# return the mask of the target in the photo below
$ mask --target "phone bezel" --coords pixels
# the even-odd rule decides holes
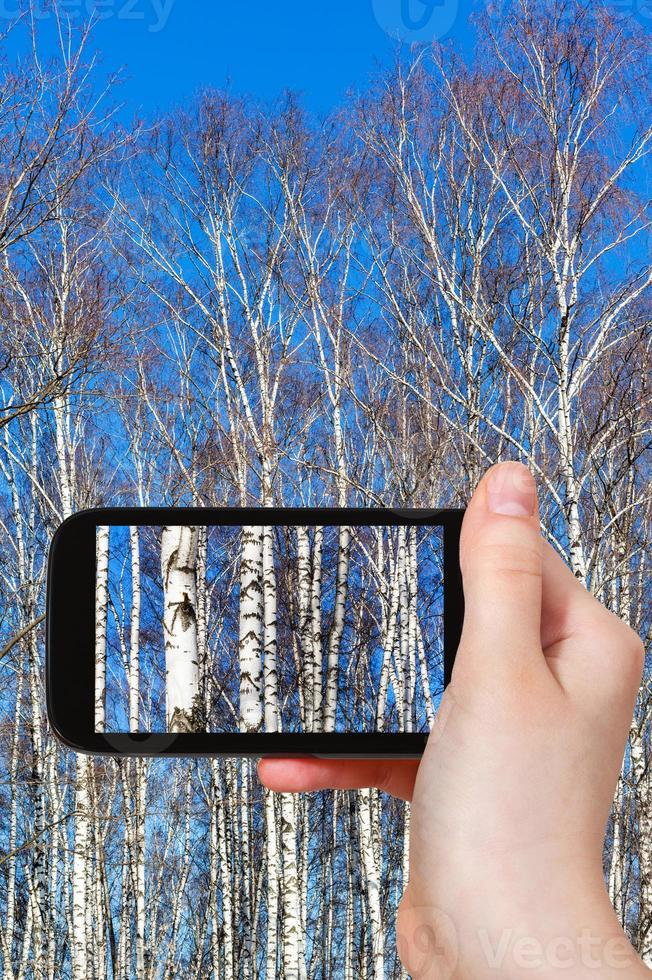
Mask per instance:
[[[444,605],[444,683],[449,683],[463,623],[463,597],[459,558],[459,537],[464,509],[318,508],[269,508],[245,507],[201,508],[94,508],[76,513],[62,523],[53,536],[49,553],[47,588],[46,693],[49,722],[55,734],[66,745],[79,753],[126,756],[308,756],[361,758],[372,757],[419,757],[427,740],[427,733],[97,733],[94,729],[94,663],[96,526],[101,525],[142,526],[214,525],[375,526],[425,525],[443,527]]]

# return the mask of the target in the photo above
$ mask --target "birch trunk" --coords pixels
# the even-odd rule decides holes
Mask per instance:
[[[263,589],[264,619],[264,657],[263,661],[264,675],[264,722],[266,732],[277,732],[281,730],[278,697],[277,651],[277,605],[276,578],[273,549],[273,529],[266,525],[263,529]]]
[[[315,705],[314,704],[314,678],[315,672],[314,653],[311,629],[311,570],[309,529],[305,527],[297,527],[297,597],[299,649],[301,658],[299,675],[303,691],[304,713],[304,729],[309,732],[313,730]]]
[[[264,789],[265,797],[267,884],[267,928],[266,951],[266,971],[265,976],[274,977],[278,976],[278,933],[279,911],[279,886],[280,874],[276,819],[276,808],[275,795]]]
[[[131,861],[135,864],[134,883],[135,917],[134,932],[136,980],[146,980],[146,957],[145,934],[146,925],[145,860],[147,761],[142,758],[131,760],[131,771],[134,789],[133,835]],[[130,527],[132,597],[130,631],[129,699],[130,731],[135,732],[139,730],[140,672],[140,616],[141,602],[139,537],[137,527]]]
[[[355,922],[354,893],[354,883],[352,873],[352,866],[351,843],[353,836],[354,827],[350,826],[349,840],[346,846],[346,897],[345,920],[344,961],[343,980],[354,980],[354,944]],[[350,807],[348,821],[353,823]]]
[[[317,732],[321,731],[323,727],[323,707],[322,703],[323,691],[322,644],[322,611],[321,606],[323,542],[324,528],[316,527],[314,533],[311,592],[310,601],[310,628],[312,643],[312,652],[311,659],[313,672],[311,682],[312,687],[313,725],[312,731]]]
[[[368,906],[371,949],[372,975],[375,980],[384,980],[384,934],[380,898],[380,875],[375,852],[372,825],[372,790],[364,789],[358,792],[359,806],[359,832],[361,856],[365,879],[365,892]]]
[[[73,927],[71,957],[73,980],[88,980],[91,968],[87,958],[86,920],[87,902],[87,866],[90,843],[89,824],[89,796],[90,762],[87,756],[77,755],[75,833],[73,857],[72,878],[73,895],[72,922]]]
[[[230,980],[237,976],[234,966],[234,947],[233,890],[228,843],[228,825],[227,788],[224,784],[225,775],[220,769],[220,761],[211,759],[212,776],[215,789],[219,791],[219,803],[216,816],[218,839],[220,879],[222,896],[222,926],[224,966],[224,980]],[[215,800],[218,796],[216,791]]]
[[[642,731],[637,725],[632,725],[630,736],[630,746],[632,773],[632,783],[635,789],[636,809],[638,820],[638,849],[640,884],[640,894],[639,898],[641,910],[648,914],[652,904],[652,866],[651,851],[652,831],[652,801],[650,791],[650,773],[646,758]],[[648,929],[637,937],[637,949],[646,965],[652,967],[652,930]],[[644,919],[639,915],[639,930]]]
[[[411,668],[410,653],[410,606],[408,575],[407,533],[405,527],[400,527],[398,531],[399,601],[400,629],[400,669],[403,679],[403,693],[401,717],[402,730],[408,732],[412,730],[412,719],[414,680]]]
[[[17,857],[16,853],[18,812],[17,776],[18,772],[19,725],[14,725],[11,741],[11,751],[9,771],[9,783],[11,798],[11,806],[7,844],[8,862],[6,886],[5,919],[2,935],[2,956],[7,980],[13,980],[14,976],[12,958],[12,951],[14,940],[16,897],[16,867]],[[25,670],[22,666],[18,671],[15,707],[15,717],[20,719],[23,709],[23,681]]]
[[[240,727],[243,732],[260,732],[263,721],[263,667],[262,660],[264,640],[263,569],[263,536],[261,527],[242,527],[242,550],[240,576],[239,637],[240,689]]]
[[[339,681],[339,662],[340,646],[343,633],[347,598],[351,533],[350,528],[343,526],[339,527],[335,599],[333,623],[329,637],[326,682],[326,691],[323,720],[325,732],[334,732],[336,725],[337,700]]]
[[[388,588],[389,596],[384,603],[387,611],[382,613],[382,619],[384,630],[382,639],[383,645],[383,651],[376,716],[376,727],[378,731],[382,731],[385,725],[385,715],[387,704],[388,689],[390,684],[391,668],[395,648],[400,591],[399,584],[399,564],[397,558],[394,569],[390,569]],[[395,690],[395,698],[399,691]]]
[[[130,530],[132,599],[131,604],[129,676],[129,732],[139,732],[140,676],[140,621],[141,593],[140,552],[138,528],[133,525]]]
[[[198,527],[197,566],[197,630],[199,663],[200,675],[199,680],[202,708],[207,730],[211,731],[212,717],[212,701],[213,691],[212,687],[210,653],[208,642],[208,601],[206,575],[207,571],[208,533],[207,526]]]
[[[220,964],[220,937],[221,931],[218,909],[218,890],[220,857],[219,848],[218,801],[218,783],[213,772],[215,760],[211,760],[211,776],[209,802],[210,814],[209,821],[209,886],[207,919],[210,932],[209,944],[208,948],[211,980],[220,980],[221,973]]]
[[[574,470],[574,448],[568,392],[568,381],[563,370],[558,389],[558,422],[560,462],[565,491],[565,506],[568,535],[568,552],[570,565],[576,577],[585,585],[587,569],[582,539],[582,531],[579,510],[579,489]],[[567,340],[561,344],[563,357],[563,348],[567,347]]]
[[[105,526],[98,526],[96,534],[96,609],[95,632],[95,732],[101,732],[105,730],[106,677],[107,608],[108,602],[109,542],[109,528]]]
[[[147,980],[146,967],[146,941],[145,937],[146,921],[145,842],[146,828],[146,811],[147,807],[146,790],[147,760],[140,758],[133,761],[136,785],[134,822],[135,826],[135,862],[136,866],[135,883],[136,890],[135,899],[136,910],[135,933],[135,946],[136,980]]]
[[[235,920],[242,925],[243,936],[241,962],[241,967],[244,980],[249,980],[255,970],[255,951],[253,947],[253,908],[254,892],[252,880],[254,870],[251,847],[251,804],[249,762],[245,761],[241,766],[241,796],[239,802],[239,810],[240,852],[242,856],[238,870],[239,888],[236,892],[238,899],[238,907]]]
[[[623,866],[624,852],[622,832],[622,822],[624,818],[625,795],[625,784],[621,773],[618,781],[613,804],[613,824],[612,847],[610,858],[608,881],[608,891],[617,916],[622,925],[625,926],[626,908],[623,893]]]
[[[28,637],[31,714],[32,760],[32,778],[34,785],[34,825],[35,841],[33,846],[32,869],[32,900],[34,904],[33,924],[35,949],[34,954],[35,975],[39,980],[44,975],[47,956],[45,939],[50,912],[47,896],[47,856],[45,846],[45,840],[47,817],[47,806],[45,780],[43,724],[41,719],[42,705],[41,691],[39,683],[39,668],[37,642],[35,632],[31,631]]]
[[[72,870],[72,924],[71,957],[72,980],[88,980],[93,965],[89,960],[89,941],[87,935],[87,922],[89,898],[87,892],[90,846],[90,832],[89,821],[91,764],[88,757],[79,754],[76,758],[74,839]],[[73,513],[73,454],[70,449],[69,428],[69,407],[64,397],[59,395],[53,400],[53,411],[55,422],[55,437],[62,517],[67,518]]]
[[[301,926],[301,916],[299,908],[299,897],[300,893],[297,862],[295,799],[288,794],[281,794],[281,840],[283,867],[283,917],[282,924],[284,977],[288,980],[305,980],[306,976],[304,942]]]
[[[196,565],[197,553],[197,528],[167,526],[162,529],[161,560],[164,595],[163,627],[166,659],[166,706],[167,730],[174,733],[195,732],[203,730],[199,685],[199,665],[196,604],[197,600]]]

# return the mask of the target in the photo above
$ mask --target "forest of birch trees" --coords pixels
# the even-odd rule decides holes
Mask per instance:
[[[96,527],[95,647],[95,732],[237,733],[425,732],[431,729],[444,685],[443,528],[422,523],[395,527],[362,525],[131,526]]]
[[[476,51],[465,62],[447,46],[398,51],[396,61],[324,119],[314,119],[290,93],[267,105],[211,89],[164,117],[126,125],[118,87],[96,64],[93,35],[60,23],[60,51],[45,59],[27,17],[4,29],[24,35],[20,56],[1,39],[0,85],[0,971],[5,980],[233,980],[347,980],[403,977],[394,944],[394,916],[405,876],[407,808],[374,790],[274,797],[259,786],[251,760],[114,760],[76,756],[58,744],[47,727],[43,681],[45,577],[48,542],[59,523],[79,508],[110,505],[463,505],[484,469],[498,459],[523,459],[537,476],[545,532],[587,587],[650,642],[651,421],[650,36],[624,11],[577,0],[513,0],[478,19]],[[652,966],[652,788],[650,782],[650,673],[646,670],[606,836],[604,871],[617,913],[648,964]],[[151,640],[134,614],[122,636],[127,669]],[[402,560],[387,563],[381,609],[401,600]],[[340,627],[334,614],[314,627],[325,658],[337,654]],[[349,543],[339,540],[330,574],[343,574]],[[138,575],[139,541],[131,533],[129,572]],[[273,629],[260,635],[273,656]]]

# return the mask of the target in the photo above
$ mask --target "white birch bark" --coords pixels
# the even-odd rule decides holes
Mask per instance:
[[[408,562],[407,549],[407,534],[405,526],[401,526],[398,530],[398,553],[397,558],[398,564],[399,586],[400,646],[400,670],[403,681],[402,687],[403,695],[401,706],[401,730],[409,732],[412,726],[413,693],[414,687],[410,661],[410,622],[408,580],[407,566]]]
[[[569,321],[570,311],[563,306],[561,314],[561,325],[558,343],[559,355],[558,405],[557,410],[560,465],[565,488],[565,508],[568,533],[568,552],[570,565],[576,577],[585,584],[587,571],[579,507],[579,484],[575,474],[575,449],[571,417],[569,364],[570,352]]]
[[[343,980],[354,980],[354,944],[355,922],[354,893],[354,883],[352,873],[352,865],[351,842],[353,835],[353,827],[346,845],[346,896],[345,919],[344,960]]]
[[[226,798],[227,786],[218,760],[211,760],[211,765],[215,800],[220,797],[217,807],[216,820],[218,852],[218,862],[222,899],[222,924],[223,940],[224,980],[236,976],[234,961],[234,928],[233,905],[233,888],[229,854],[228,826],[227,821],[229,811]]]
[[[210,653],[208,641],[208,601],[206,575],[207,571],[208,527],[202,526],[198,528],[197,565],[197,632],[199,663],[199,682],[203,713],[207,731],[211,730],[212,697],[213,695],[212,686]]]
[[[71,957],[73,980],[87,980],[91,968],[87,958],[86,922],[87,902],[87,866],[90,843],[89,824],[89,795],[90,763],[86,756],[77,756],[75,832],[72,873],[73,893],[72,922],[73,927]]]
[[[280,795],[282,878],[282,947],[283,975],[290,980],[306,980],[305,957],[299,901],[300,891],[298,874],[295,798],[287,794]],[[276,667],[276,587],[271,528],[265,527],[263,531],[263,567],[264,641],[265,661],[264,665],[265,687],[264,691],[265,729],[272,733],[280,730],[278,679]],[[266,793],[266,836],[268,893],[268,942],[267,955],[269,968],[276,960],[277,924],[279,889],[278,883],[279,867],[278,841],[274,794]],[[272,663],[268,666],[268,656]]]
[[[314,531],[311,592],[310,597],[310,630],[312,642],[312,697],[313,713],[312,730],[319,733],[323,728],[323,666],[322,662],[323,654],[321,593],[322,589],[322,564],[324,527],[316,527]]]
[[[262,660],[264,640],[263,569],[263,536],[261,527],[243,527],[240,579],[239,635],[240,693],[240,729],[247,732],[255,732],[261,729],[263,721],[263,667]]]
[[[300,889],[298,879],[298,870],[296,840],[296,822],[295,799],[288,794],[281,794],[281,839],[283,870],[283,915],[282,924],[284,976],[291,980],[306,980],[306,973],[304,943],[301,926],[301,916],[299,908]]]
[[[146,890],[145,867],[146,817],[147,800],[146,793],[147,760],[141,758],[134,760],[136,790],[135,795],[135,862],[136,866],[135,883],[136,890],[135,901],[136,910],[135,925],[135,948],[136,980],[147,980],[146,967]]]
[[[166,708],[167,730],[176,733],[202,731],[202,707],[200,703],[196,605],[197,599],[196,565],[197,553],[197,528],[167,526],[162,529],[161,546],[161,561],[164,596],[163,628],[166,660]]]
[[[90,830],[89,821],[91,766],[89,758],[80,754],[76,759],[74,843],[72,870],[72,925],[71,958],[72,980],[86,980],[92,967],[89,961],[89,941],[87,935],[87,925],[89,897],[87,888],[90,847]],[[54,404],[56,442],[62,513],[63,518],[71,516],[73,504],[71,469],[72,463],[67,435],[68,429],[68,407],[63,398],[56,398]]]
[[[340,647],[343,634],[348,588],[348,582],[351,536],[350,528],[342,525],[338,530],[338,549],[334,611],[334,617],[329,637],[326,676],[326,686],[323,719],[323,728],[325,732],[334,732],[336,725],[337,700],[339,681],[339,663]]]
[[[236,841],[239,835],[240,846],[237,852],[243,856],[236,866],[236,879],[239,885],[236,889],[237,907],[235,911],[235,921],[242,925],[243,937],[241,951],[240,966],[245,980],[249,980],[255,969],[255,951],[253,947],[253,909],[254,897],[253,876],[254,870],[251,847],[252,827],[250,780],[250,767],[247,759],[240,767],[240,792],[237,809],[236,832]],[[237,783],[237,776],[233,782],[234,787]]]
[[[127,944],[129,928],[129,880],[126,874],[121,879],[121,897],[118,924],[119,933],[114,970],[117,980],[125,980],[129,973]],[[122,850],[122,863],[125,870],[129,865],[130,859],[128,839],[125,833]],[[129,804],[125,798],[125,808]]]
[[[36,974],[40,977],[44,975],[46,954],[45,939],[49,914],[47,895],[47,882],[45,842],[44,837],[46,831],[47,813],[47,805],[45,781],[44,738],[41,716],[42,709],[37,642],[35,631],[30,631],[27,640],[32,724],[31,728],[32,744],[32,778],[34,782],[34,839],[31,875],[32,881],[30,898],[34,906],[32,925],[34,933],[34,965]]]
[[[265,976],[274,977],[278,975],[279,950],[278,938],[279,926],[279,886],[281,874],[279,863],[279,854],[276,818],[276,795],[265,790],[266,848],[267,880],[267,896],[266,972]]]
[[[408,650],[411,697],[410,730],[414,730],[415,711],[425,709],[427,718],[427,706],[429,695],[429,686],[426,679],[423,687],[421,704],[417,696],[418,625],[417,598],[418,589],[417,546],[417,527],[408,528],[406,546],[406,575],[408,586]],[[421,722],[421,715],[419,715],[419,725]]]
[[[109,528],[105,526],[98,526],[96,533],[96,607],[95,630],[95,732],[101,732],[105,730],[106,691],[106,677],[108,589],[109,554]]]
[[[90,954],[94,980],[107,980],[107,947],[106,924],[106,908],[104,900],[104,880],[105,876],[104,857],[105,837],[100,832],[100,823],[96,821],[93,828],[93,854],[94,860],[92,871],[89,875],[89,892],[92,896],[87,918],[87,926],[89,941],[91,945]],[[93,779],[93,810],[98,813],[97,781]]]
[[[273,549],[273,528],[266,525],[263,529],[263,577],[264,655],[263,659],[264,681],[264,718],[265,730],[269,732],[277,732],[281,730],[281,723],[278,700],[277,645],[277,609],[276,576]]]
[[[220,958],[220,940],[221,926],[218,911],[218,890],[220,855],[219,851],[218,796],[218,789],[219,783],[215,780],[214,765],[219,760],[211,759],[211,768],[210,791],[208,798],[209,812],[209,882],[207,919],[210,932],[208,949],[210,969],[210,980],[220,980],[221,969]]]
[[[607,885],[612,904],[619,920],[624,927],[625,925],[626,906],[623,893],[623,884],[624,842],[622,836],[622,822],[624,818],[625,796],[625,786],[622,773],[619,777],[614,797],[613,810],[613,833]]]
[[[398,558],[394,564],[394,569],[390,567],[388,586],[389,597],[383,602],[388,611],[383,610],[382,619],[384,630],[382,638],[383,646],[383,652],[376,713],[376,729],[381,732],[385,726],[388,690],[390,683],[392,659],[394,655],[396,639],[400,592],[399,587],[399,567]],[[399,692],[395,690],[395,696]]]
[[[3,970],[8,980],[14,980],[12,953],[14,941],[16,895],[17,830],[19,799],[17,778],[19,758],[18,754],[20,729],[17,723],[12,733],[9,772],[9,784],[11,796],[11,804],[7,845],[7,869],[5,915],[2,933],[2,954]],[[20,719],[22,712],[24,667],[18,670],[15,706],[15,717]]]
[[[359,833],[361,857],[365,879],[365,891],[368,905],[370,936],[372,951],[372,975],[375,980],[384,980],[385,975],[384,958],[384,934],[380,898],[380,870],[377,863],[373,838],[372,821],[372,790],[364,789],[358,792]]]
[[[300,661],[299,677],[301,681],[303,693],[304,713],[303,719],[305,730],[309,732],[313,730],[314,718],[314,676],[315,672],[314,653],[311,629],[311,587],[312,581],[311,568],[309,528],[300,526],[296,528],[297,544],[297,595],[298,633]]]
[[[131,861],[135,868],[132,876],[135,907],[134,940],[134,952],[136,980],[146,980],[146,947],[145,943],[146,913],[145,851],[147,794],[147,760],[140,758],[131,761],[131,775],[134,786],[134,805]],[[140,614],[141,610],[140,549],[138,527],[130,526],[130,535],[132,599],[130,625],[129,702],[130,731],[135,732],[139,730],[140,682]]]
[[[652,811],[649,786],[650,776],[649,767],[646,763],[644,746],[640,730],[633,724],[630,736],[630,745],[632,776],[632,783],[635,789],[635,798],[637,803],[639,848],[642,852],[640,890],[640,902],[643,909],[648,910],[652,907],[652,880],[650,874],[650,865],[648,853],[652,836]],[[652,965],[652,937],[647,930],[647,935],[639,937],[638,950],[647,966]]]
[[[140,552],[138,527],[130,526],[131,565],[131,608],[130,631],[129,672],[129,732],[139,732],[140,681],[140,624],[141,590]]]

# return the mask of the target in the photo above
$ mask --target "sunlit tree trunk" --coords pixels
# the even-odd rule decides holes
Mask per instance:
[[[311,629],[311,566],[309,528],[300,526],[296,528],[297,542],[297,593],[299,664],[299,676],[302,687],[304,706],[304,720],[305,730],[309,732],[313,730],[315,709],[314,700],[314,675],[315,671],[314,654]]]
[[[329,636],[323,721],[323,731],[328,732],[335,731],[336,723],[337,702],[339,679],[339,664],[340,646],[343,633],[348,587],[349,553],[351,537],[350,527],[342,526],[338,529],[338,547],[335,600],[333,625]]]
[[[91,837],[89,824],[92,774],[90,760],[86,756],[78,755],[76,759],[74,843],[72,869],[72,937],[71,960],[73,980],[87,980],[92,967],[92,948],[87,926],[90,897],[88,891]],[[68,407],[63,398],[56,398],[53,408],[55,420],[56,443],[62,514],[64,518],[72,515],[73,499],[71,470],[72,466],[72,456],[67,439],[68,425]],[[96,617],[104,614],[101,609],[96,609]]]
[[[11,752],[9,768],[9,784],[11,795],[11,804],[7,842],[7,869],[5,914],[2,932],[2,954],[3,970],[8,980],[14,980],[12,953],[14,938],[16,899],[16,854],[18,810],[17,778],[18,770],[19,726],[15,724],[11,741]],[[24,667],[18,672],[15,706],[16,719],[21,716],[23,705],[23,687]]]
[[[199,693],[199,658],[197,640],[197,584],[196,579],[197,529],[193,527],[166,527],[162,529],[161,556],[164,596],[163,628],[166,660],[166,707],[167,729],[174,733],[200,731],[204,728]]]
[[[313,706],[312,729],[315,733],[323,730],[323,648],[322,625],[322,563],[324,532],[324,527],[316,527],[314,531],[312,567],[312,578],[310,596],[310,618],[311,656],[312,676],[309,680],[308,686],[312,687],[312,702]]]
[[[261,527],[242,527],[242,548],[240,573],[239,640],[240,687],[240,726],[243,731],[255,732],[260,730],[263,722],[263,668],[262,659],[264,640],[263,574],[263,535]]]
[[[129,666],[129,731],[134,732],[139,732],[140,678],[140,624],[141,588],[140,551],[138,527],[132,526],[130,530],[131,560],[131,585],[132,589],[131,602]]]
[[[262,559],[263,569],[263,611],[264,625],[263,629],[264,645],[263,667],[264,671],[264,722],[266,731],[275,732],[280,730],[280,723],[278,699],[277,650],[277,608],[276,579],[273,549],[273,529],[266,525],[263,529]]]
[[[276,817],[276,795],[266,790],[265,795],[267,880],[267,913],[266,962],[266,976],[277,976],[278,964],[279,888],[280,878],[279,853]]]
[[[220,770],[220,763],[216,760],[211,760],[211,765],[215,798],[219,797],[219,803],[217,807],[216,820],[220,879],[222,899],[222,914],[224,979],[237,976],[234,964],[234,943],[233,892],[233,878],[231,872],[231,864],[233,860],[233,854],[229,855],[228,826],[227,822],[229,811],[226,795],[227,789],[224,772]]]
[[[359,790],[359,830],[361,858],[365,877],[365,890],[369,914],[369,923],[372,952],[372,975],[375,980],[384,980],[384,935],[380,896],[380,871],[376,858],[373,835],[372,820],[372,790]]]
[[[131,855],[135,911],[134,935],[136,980],[146,980],[145,932],[146,922],[145,841],[146,826],[147,761],[139,757],[129,762],[133,787],[133,829]],[[141,576],[139,534],[137,526],[130,526],[131,582],[132,589],[131,596],[129,670],[129,709],[130,731],[139,732],[140,678],[140,650]]]
[[[109,528],[105,526],[98,526],[96,533],[96,607],[95,630],[95,732],[101,732],[105,730],[106,691],[106,659],[108,584],[109,556]]]

